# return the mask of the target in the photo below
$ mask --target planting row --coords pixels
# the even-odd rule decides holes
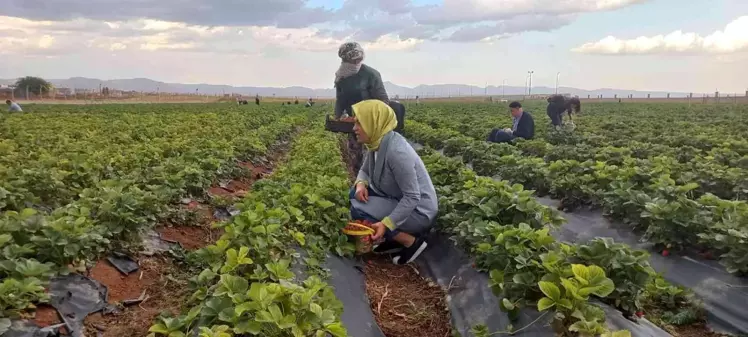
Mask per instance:
[[[683,111],[669,111],[664,108],[656,114],[650,110],[658,106],[650,106],[646,111],[627,110],[614,113],[609,105],[595,105],[585,110],[585,115],[575,117],[577,126],[571,133],[568,127],[559,132],[550,129],[544,113],[534,113],[536,124],[536,136],[534,140],[521,143],[516,152],[528,156],[544,158],[547,162],[564,159],[585,161],[590,159],[635,165],[639,162],[659,166],[661,170],[668,170],[672,178],[680,185],[693,182],[699,185],[693,192],[698,196],[710,193],[725,199],[748,199],[748,142],[741,131],[737,133],[728,132],[737,125],[748,126],[742,110],[723,112],[711,111],[693,114],[701,116],[712,112],[710,118],[693,119],[693,115]],[[455,118],[454,107],[447,107],[441,109],[415,110],[408,117],[440,129],[450,129],[478,140],[485,140],[491,128],[510,125],[511,121],[494,107],[489,111],[481,111],[482,106],[467,107],[476,110],[463,117]]]
[[[562,200],[564,208],[573,208],[581,204],[590,204],[603,207],[607,214],[644,232],[646,239],[667,249],[677,249],[689,247],[713,249],[730,273],[748,273],[748,206],[745,201],[724,200],[709,193],[696,198],[693,191],[698,185],[694,183],[680,185],[671,178],[668,170],[654,161],[627,158],[620,162],[609,156],[606,161],[594,160],[581,161],[571,160],[559,160],[547,162],[540,158],[523,156],[516,151],[524,145],[493,144],[458,135],[454,131],[434,128],[417,122],[409,122],[407,133],[412,139],[435,148],[443,148],[446,156],[460,156],[465,163],[471,163],[478,175],[497,176],[501,178]]]
[[[707,154],[710,150],[720,148],[734,153],[740,157],[748,155],[748,116],[748,105],[724,106],[698,105],[690,107],[686,104],[626,104],[592,103],[584,102],[581,113],[573,116],[581,140],[595,144],[616,143],[625,146],[631,141],[659,146],[658,148],[673,154],[683,147],[689,146],[701,150],[700,154]],[[440,103],[408,107],[409,118],[457,130],[469,136],[485,138],[492,127],[511,127],[507,104],[464,104]],[[546,113],[546,103],[541,101],[528,101],[523,103],[524,110],[531,112],[535,120],[537,138],[548,140],[550,120]],[[569,117],[564,116],[566,122]]]
[[[452,236],[474,256],[477,267],[490,273],[494,293],[502,298],[500,308],[515,320],[521,308],[531,307],[543,312],[551,312],[549,317],[556,332],[563,336],[582,336],[602,334],[606,336],[625,336],[625,332],[608,332],[605,326],[605,314],[601,308],[591,303],[591,299],[598,299],[617,307],[632,319],[650,312],[650,319],[662,326],[688,324],[703,320],[703,311],[688,290],[669,284],[652,270],[648,262],[649,254],[601,237],[585,244],[569,245],[556,240],[548,233],[564,221],[557,212],[537,202],[532,191],[524,190],[522,186],[478,176],[458,160],[424,149],[421,154],[440,196],[439,230]],[[478,336],[489,335],[484,327],[477,327],[474,332]]]
[[[123,112],[119,113],[43,114],[6,118],[2,174],[8,174],[2,179],[5,210],[0,217],[0,326],[12,319],[23,317],[34,308],[33,304],[45,302],[48,298],[44,288],[50,277],[56,274],[85,270],[87,262],[113,250],[127,250],[140,244],[143,230],[177,215],[180,208],[171,205],[187,195],[201,196],[203,190],[220,177],[231,177],[246,174],[237,163],[252,156],[261,155],[281,136],[308,119],[306,115],[287,115],[252,130],[244,130],[234,137],[227,133],[210,140],[209,131],[220,132],[220,116],[214,113],[194,114],[172,111],[166,106],[150,113]],[[201,137],[193,131],[194,141],[181,137],[179,133],[202,128],[209,130]],[[28,128],[5,133],[20,122],[27,118]],[[116,141],[106,142],[106,131],[112,132],[109,136],[122,142],[122,147]],[[252,117],[241,117],[237,112],[235,118],[249,123]],[[5,155],[10,156],[21,162],[10,161]],[[37,150],[26,143],[37,144]],[[148,124],[150,128],[136,129]],[[112,156],[108,162],[104,161],[107,156]]]
[[[223,336],[242,335],[265,336],[347,336],[347,332],[339,320],[343,307],[325,280],[327,275],[321,266],[325,255],[329,250],[341,255],[351,255],[354,247],[340,231],[348,218],[347,199],[348,180],[347,171],[342,162],[337,137],[318,131],[305,132],[294,141],[288,162],[281,165],[270,178],[257,182],[240,205],[241,212],[226,223],[216,224],[225,230],[225,234],[214,244],[189,254],[186,259],[203,271],[189,281],[193,294],[186,306],[185,313],[177,317],[161,317],[150,329],[154,336]]]
[[[274,126],[284,114],[276,109],[242,111],[231,105],[202,105],[177,104],[171,105],[50,106],[39,106],[34,114],[10,115],[0,125],[0,210],[20,210],[29,207],[45,210],[55,209],[79,198],[85,189],[97,189],[111,181],[129,181],[140,186],[157,186],[160,194],[177,195],[187,193],[200,194],[215,178],[232,174],[237,170],[234,159],[245,160],[265,153],[267,145],[273,142],[277,132]],[[294,118],[305,118],[300,113]]]

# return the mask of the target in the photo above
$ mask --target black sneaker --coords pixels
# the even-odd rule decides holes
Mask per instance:
[[[416,259],[427,247],[427,243],[423,237],[421,237],[416,239],[416,240],[412,246],[403,249],[402,252],[393,258],[393,263],[396,264],[402,265],[410,263]]]
[[[398,243],[394,241],[384,241],[384,242],[380,244],[373,248],[373,252],[379,254],[392,254],[397,253],[403,250],[405,247],[399,243]]]

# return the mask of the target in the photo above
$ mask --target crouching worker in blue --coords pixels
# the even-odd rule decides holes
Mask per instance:
[[[509,104],[510,111],[513,121],[513,127],[504,129],[503,130],[497,129],[492,130],[487,140],[490,142],[501,143],[510,143],[517,138],[521,138],[529,140],[533,138],[535,129],[534,120],[531,114],[523,110],[521,103],[515,101]]]
[[[407,264],[416,259],[427,247],[425,236],[434,224],[438,209],[438,202],[434,186],[422,160],[403,136],[393,131],[397,126],[396,116],[391,107],[379,100],[366,100],[352,106],[356,120],[354,130],[358,141],[367,148],[357,179],[350,193],[351,205],[351,215],[354,220],[367,220],[373,222],[375,233],[372,237],[374,241],[384,238],[384,242],[373,248],[375,253],[394,253],[393,264]]]

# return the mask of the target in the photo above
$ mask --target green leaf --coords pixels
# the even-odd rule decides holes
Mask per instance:
[[[306,242],[304,233],[296,231],[293,234],[294,238],[301,246],[305,246]]]
[[[529,286],[533,284],[536,279],[534,274],[530,272],[527,272],[523,273],[515,274],[512,279],[514,283],[520,284]]]
[[[321,317],[323,310],[321,306],[315,303],[310,303],[310,311],[319,317]]]
[[[237,294],[245,294],[249,287],[248,280],[242,277],[230,275],[231,274],[222,274],[220,278],[220,284],[230,295]],[[216,294],[220,296],[222,294]]]
[[[596,289],[593,293],[595,295],[602,298],[606,297],[612,293],[615,289],[615,286],[612,280],[606,278],[606,279],[599,283]]]
[[[296,321],[296,316],[292,314],[284,316],[278,324],[278,327],[282,329],[288,329],[297,326]]]
[[[504,281],[504,273],[498,270],[494,269],[492,269],[489,274],[492,282],[494,282],[496,284],[502,284]]]
[[[258,312],[255,317],[256,321],[260,322],[269,323],[273,323],[275,322],[272,315],[267,311],[262,310]]]
[[[4,234],[0,235],[0,247],[4,246],[4,245],[12,240],[12,236],[9,234]],[[2,327],[1,325],[0,328]]]
[[[589,284],[589,272],[586,266],[585,265],[577,264],[573,264],[572,267],[572,271],[575,277],[582,285],[586,285]]]
[[[331,324],[325,325],[325,330],[331,334],[335,337],[347,337],[348,335],[346,330],[342,325],[341,323],[335,323]]]
[[[514,310],[515,306],[513,303],[506,298],[503,298],[502,300],[502,304],[504,308],[508,311]]]
[[[544,297],[539,300],[538,305],[538,311],[544,311],[554,306],[555,302],[551,299],[547,297]]]
[[[269,307],[269,311],[274,322],[278,323],[279,322],[283,319],[283,314],[279,306],[275,304],[274,304]]]
[[[600,267],[595,265],[590,265],[592,266],[587,267],[587,278],[592,284],[596,284],[606,279],[605,271]]]
[[[554,284],[550,282],[544,281],[540,281],[538,284],[542,292],[548,297],[555,302],[556,302],[560,299],[561,293],[559,288]]]
[[[169,333],[169,329],[163,324],[159,323],[160,324],[156,324],[150,327],[149,332],[157,333],[166,335]]]
[[[206,269],[205,269],[198,275],[197,279],[197,283],[202,284],[206,284],[214,279],[217,275],[214,271],[208,268]]]
[[[280,260],[277,262],[269,263],[264,266],[279,280],[292,279],[295,275],[289,270],[290,260]]]
[[[234,332],[240,334],[249,333],[255,335],[259,335],[262,331],[262,323],[252,320],[244,320],[237,324],[235,328],[234,327]]]
[[[572,302],[568,299],[563,298],[565,299],[561,299],[555,304],[558,306],[567,309],[571,310],[573,307],[573,306]]]

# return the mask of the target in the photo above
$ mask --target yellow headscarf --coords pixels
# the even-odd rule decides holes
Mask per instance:
[[[382,138],[389,132],[393,130],[397,127],[397,119],[395,114],[390,106],[379,100],[368,100],[362,101],[352,106],[352,109],[357,120],[360,124],[364,132],[368,135],[370,140],[368,144],[365,144],[368,150],[374,151],[378,150]]]

